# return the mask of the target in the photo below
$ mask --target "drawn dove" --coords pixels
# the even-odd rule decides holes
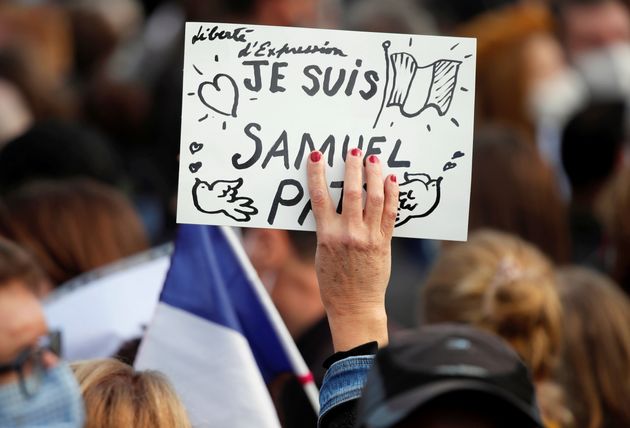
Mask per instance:
[[[252,205],[254,201],[251,198],[238,196],[238,189],[243,185],[243,179],[241,178],[234,180],[218,180],[210,184],[196,177],[196,182],[193,187],[192,192],[194,205],[199,211],[210,214],[222,213],[236,221],[241,222],[245,222],[250,220],[252,216],[258,213],[258,209]]]
[[[440,201],[440,189],[442,178],[432,179],[428,174],[422,173],[406,173],[404,175],[404,180],[400,185],[398,214],[397,215],[395,227],[399,227],[405,224],[410,220],[414,218],[426,217],[436,209]]]

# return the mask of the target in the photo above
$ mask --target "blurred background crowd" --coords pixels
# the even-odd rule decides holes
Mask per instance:
[[[0,0],[0,236],[22,247],[42,270],[31,286],[42,298],[63,283],[83,273],[171,240],[174,236],[181,106],[184,22],[189,21],[228,22],[419,34],[477,37],[476,111],[470,222],[471,240],[466,244],[400,239],[393,240],[393,270],[387,297],[388,313],[393,330],[442,321],[465,322],[494,331],[508,340],[531,368],[548,426],[630,427],[630,409],[625,403],[630,392],[630,170],[627,141],[630,92],[630,2],[621,0],[426,0]],[[314,234],[251,228],[243,233],[245,247],[290,331],[319,381],[323,375],[322,360],[332,353],[329,334],[313,264],[315,243]]]

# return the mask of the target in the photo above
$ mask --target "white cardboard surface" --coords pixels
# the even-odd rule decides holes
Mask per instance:
[[[334,200],[340,200],[346,150],[361,147],[365,156],[378,154],[386,174],[397,174],[401,192],[395,236],[456,240],[467,239],[472,153],[476,43],[475,39],[209,23],[187,23],[183,84],[183,103],[177,221],[185,223],[314,230],[315,222],[310,210],[305,166],[309,153],[314,149],[321,150],[328,165],[327,174]]]

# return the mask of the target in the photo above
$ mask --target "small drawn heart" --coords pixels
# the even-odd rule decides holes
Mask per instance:
[[[201,150],[203,147],[203,143],[200,143],[194,142],[190,144],[189,149],[192,155],[193,154],[194,154]]]
[[[238,88],[233,78],[226,74],[217,74],[212,81],[204,81],[199,85],[197,93],[200,100],[205,106],[223,115],[237,117],[237,111],[239,95]]]
[[[201,168],[202,164],[202,162],[194,162],[196,163],[191,163],[189,166],[189,171],[190,169],[191,173],[195,173]]]
[[[466,155],[464,153],[460,151],[457,151],[453,154],[452,159],[453,160],[457,159],[464,156]]]
[[[457,165],[457,164],[452,162],[448,162],[444,165],[443,170],[444,172],[451,169],[456,167]]]

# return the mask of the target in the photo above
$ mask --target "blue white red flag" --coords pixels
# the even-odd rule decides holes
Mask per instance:
[[[168,376],[188,410],[194,427],[279,427],[279,422],[265,383],[282,373],[295,373],[305,386],[307,393],[316,406],[317,391],[309,371],[233,231],[225,227],[180,225],[171,264],[154,318],[145,335],[135,365],[137,369],[158,369]]]

